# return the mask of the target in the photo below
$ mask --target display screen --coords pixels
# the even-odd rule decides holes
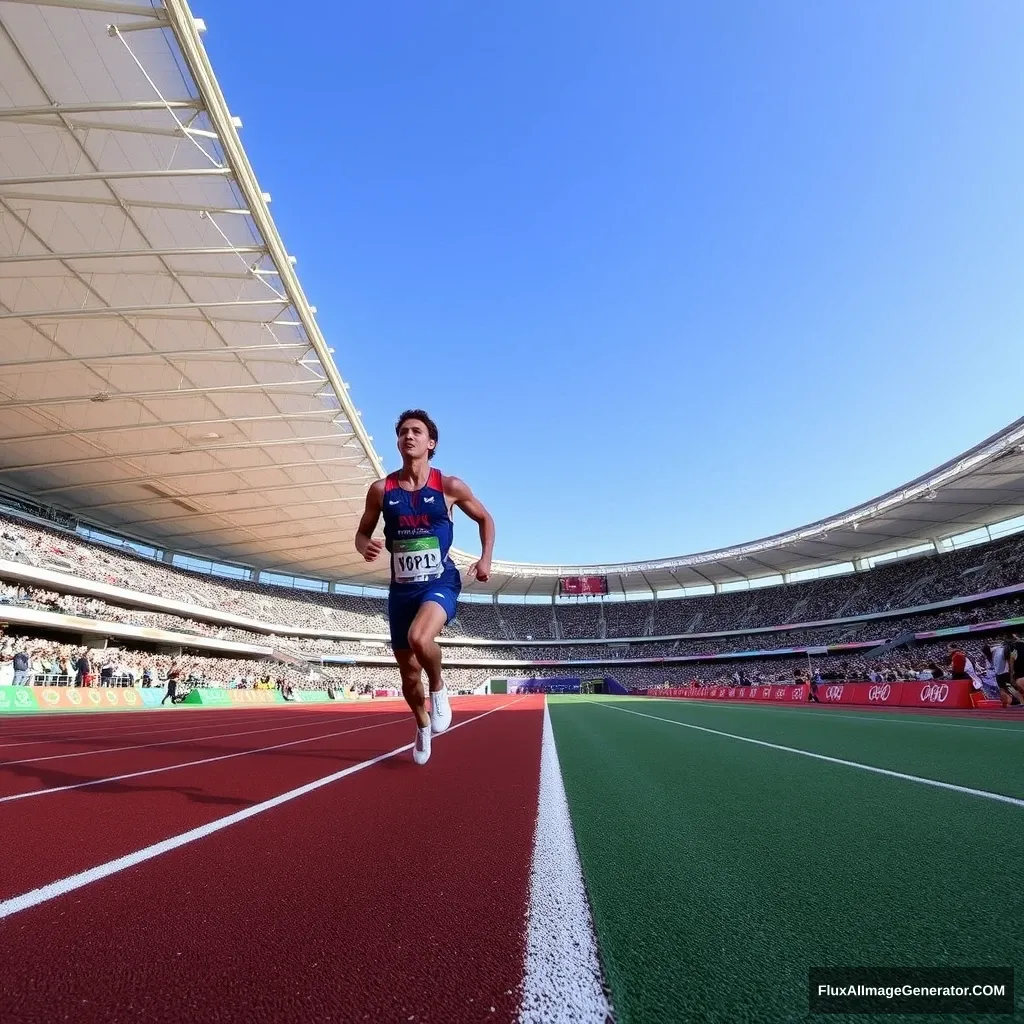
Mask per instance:
[[[587,576],[583,577],[559,577],[559,592],[561,596],[574,595],[604,595],[608,593],[607,576]]]

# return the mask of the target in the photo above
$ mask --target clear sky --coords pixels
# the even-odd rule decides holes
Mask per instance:
[[[929,469],[1002,427],[1024,411],[1024,7],[1016,0],[822,0],[698,3],[681,0],[522,0],[499,4],[449,0],[287,5],[275,0],[191,0],[209,27],[204,40],[262,186],[339,366],[388,469],[397,467],[393,418],[406,406],[424,406],[441,425],[437,466],[466,479],[497,518],[497,557],[544,562],[623,560],[688,553],[760,537],[840,511]],[[455,544],[477,551],[473,525],[460,516]]]

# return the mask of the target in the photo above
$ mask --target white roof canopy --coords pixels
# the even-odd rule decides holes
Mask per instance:
[[[91,0],[0,0],[0,438],[0,485],[108,528],[171,550],[292,574],[373,586],[386,582],[386,562],[367,566],[351,543],[367,488],[383,471],[292,267],[199,38],[202,27],[182,0],[151,6]],[[930,542],[1024,513],[1024,418],[955,460],[886,495],[816,524],[733,548],[642,563],[556,566],[498,562],[491,582],[473,590],[506,595],[551,595],[560,575],[608,575],[611,593],[643,593],[789,573]]]

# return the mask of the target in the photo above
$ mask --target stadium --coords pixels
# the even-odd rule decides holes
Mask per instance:
[[[986,1002],[904,1003],[892,1020],[1003,1019],[1024,1009],[1013,988],[1024,917],[1015,867],[1024,853],[1024,416],[904,485],[821,520],[730,547],[639,562],[548,564],[495,560],[438,638],[455,720],[422,770],[410,758],[412,730],[388,630],[389,560],[367,562],[352,546],[369,486],[386,476],[382,442],[370,436],[301,283],[202,40],[206,28],[183,1],[0,0],[0,807],[5,865],[0,921],[6,951],[0,1017],[5,1022],[196,1021],[796,1021],[851,1005],[815,1001],[813,980],[986,984],[999,991]],[[460,572],[475,561],[468,542],[450,553]]]

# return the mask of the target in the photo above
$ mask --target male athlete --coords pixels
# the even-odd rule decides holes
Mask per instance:
[[[403,411],[396,425],[397,445],[403,461],[402,468],[371,485],[355,539],[356,550],[370,563],[386,548],[392,558],[388,610],[392,646],[401,673],[403,694],[416,719],[417,733],[412,755],[416,764],[425,764],[431,755],[431,734],[445,732],[453,719],[448,694],[441,677],[441,650],[434,640],[456,612],[456,603],[462,584],[458,570],[448,555],[453,539],[452,509],[457,506],[480,525],[481,557],[467,570],[467,578],[483,582],[489,579],[495,534],[493,519],[464,482],[430,467],[438,442],[438,427],[424,410]],[[422,678],[422,670],[426,669],[432,702],[428,716]],[[382,513],[384,520],[384,540],[371,538]]]

